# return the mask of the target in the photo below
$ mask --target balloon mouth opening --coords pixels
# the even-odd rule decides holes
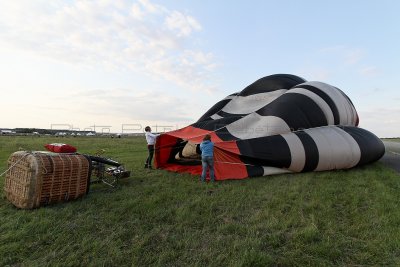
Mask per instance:
[[[200,145],[192,142],[188,140],[178,139],[174,149],[171,152],[169,159],[167,163],[177,164],[182,165],[191,165],[189,166],[197,165],[201,165],[201,154]]]

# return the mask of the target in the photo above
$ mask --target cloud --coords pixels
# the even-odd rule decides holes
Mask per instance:
[[[158,92],[147,90],[143,90],[139,93],[131,89],[115,89],[111,90],[81,90],[73,92],[58,99],[68,106],[73,106],[76,113],[87,114],[101,118],[105,116],[127,121],[132,120],[140,120],[172,122],[173,123],[192,122],[197,118],[193,118],[192,109],[194,101],[187,100],[182,98],[171,96],[162,92]],[[54,108],[54,107],[46,105],[41,108]],[[52,102],[57,103],[57,98]]]
[[[359,72],[360,72],[361,75],[369,77],[373,77],[378,75],[379,73],[379,69],[377,67],[373,66],[366,66],[362,68],[361,68]]]
[[[215,86],[206,82],[213,79],[206,79],[205,75],[211,77],[212,70],[217,66],[211,62],[212,54],[209,54],[201,52],[197,52],[186,50],[179,54],[179,55],[161,58],[147,63],[145,67],[147,70],[156,76],[160,76],[182,87],[191,87],[192,89],[210,91],[216,90]],[[196,72],[196,76],[192,74]]]
[[[363,49],[359,48],[350,47],[342,45],[336,45],[338,46],[325,47],[318,50],[318,53],[324,55],[329,55],[333,56],[337,58],[343,62],[343,64],[350,65],[354,65],[359,63],[363,60],[364,60],[366,56],[366,52]]]
[[[365,56],[365,52],[360,49],[349,49],[351,50],[344,51],[345,62],[350,65],[353,65],[358,63],[363,60]]]
[[[359,75],[363,77],[371,78],[376,76],[380,74],[380,69],[376,66],[370,64],[367,51],[365,49],[357,47],[350,47],[342,45],[338,45],[336,46],[326,47],[318,50],[317,55],[320,62],[325,62],[325,64],[329,64],[330,69],[335,66],[337,69],[344,70],[348,73],[349,72],[354,72],[355,75]]]
[[[158,13],[164,13],[169,11],[161,5],[154,4],[147,0],[140,0],[138,1],[143,8],[143,9],[149,13],[157,14]]]
[[[0,42],[16,49],[28,51],[38,56],[73,64],[82,64],[92,66],[100,66],[112,69],[123,69],[144,73],[150,76],[158,76],[182,87],[195,90],[202,89],[209,89],[209,85],[202,81],[210,80],[213,68],[217,65],[214,61],[213,53],[203,51],[194,46],[193,35],[202,29],[201,25],[194,17],[176,10],[169,10],[163,6],[155,4],[147,0],[140,0],[136,2],[112,0],[92,1],[54,1],[50,2],[44,1],[37,2],[25,1],[4,1],[0,3]]]
[[[171,30],[177,30],[178,34],[178,36],[186,36],[190,35],[193,30],[201,30],[201,26],[194,18],[190,16],[186,16],[178,11],[174,11],[166,18],[165,23],[167,27]]]
[[[187,126],[200,117],[197,113],[205,111],[202,104],[197,103],[198,99],[194,97],[186,99],[182,97],[172,96],[163,92],[150,91],[145,88],[139,92],[133,88],[105,90],[71,89],[69,93],[59,94],[47,94],[46,97],[30,98],[26,97],[18,100],[18,105],[4,101],[0,106],[0,110],[5,112],[12,110],[14,116],[2,116],[1,121],[1,127],[27,127],[46,128],[61,127],[65,128],[71,127],[83,129],[88,127],[104,125],[112,127],[112,132],[120,131],[122,124],[158,125],[159,127],[164,126],[165,130],[171,130]],[[199,108],[194,112],[193,107]],[[159,131],[164,131],[160,127]]]
[[[210,107],[198,102],[198,98],[194,97],[186,99],[183,97],[170,95],[163,92],[150,91],[147,87],[139,92],[133,88],[115,88],[112,90],[90,90],[86,88],[81,89],[71,89],[68,93],[58,94],[47,94],[46,97],[30,97],[19,99],[18,106],[14,103],[3,100],[0,106],[0,110],[4,113],[12,109],[13,116],[3,116],[0,121],[2,127],[16,128],[22,127],[51,128],[62,125],[65,129],[69,127],[84,129],[93,125],[112,126],[112,132],[119,132],[122,124],[156,125],[165,127],[159,131],[182,128],[192,123],[199,118],[202,112]]]
[[[400,123],[400,108],[395,107],[393,108],[373,108],[366,110],[358,110],[359,115],[360,119],[360,127],[364,128],[372,132],[379,137],[383,138],[386,137],[400,137],[400,130],[398,126]]]
[[[320,67],[303,67],[303,68],[297,71],[296,73],[298,73],[300,77],[302,77],[307,80],[314,81],[324,81],[328,79],[330,75],[330,71],[327,69]]]

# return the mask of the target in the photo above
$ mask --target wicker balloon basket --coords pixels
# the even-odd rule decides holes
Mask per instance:
[[[8,171],[5,178],[5,194],[8,200],[13,203],[17,208],[30,209],[54,203],[67,201],[79,198],[87,193],[89,184],[90,168],[89,161],[85,156],[77,154],[69,154],[42,152],[35,152],[19,151],[12,154],[8,160]]]

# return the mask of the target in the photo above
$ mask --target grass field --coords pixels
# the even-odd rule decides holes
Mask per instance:
[[[213,184],[200,184],[197,177],[158,170],[143,170],[143,163],[146,156],[145,141],[141,138],[110,138],[0,137],[0,172],[6,169],[6,161],[10,154],[18,150],[42,150],[45,143],[62,142],[76,146],[81,153],[93,154],[100,149],[106,149],[106,155],[124,163],[133,172],[132,177],[122,181],[116,189],[101,185],[93,186],[89,194],[83,198],[75,201],[32,210],[18,210],[7,201],[2,191],[0,202],[0,266],[216,266],[400,266],[400,176],[378,162],[371,165],[351,170],[261,177],[237,181],[226,181]],[[0,177],[0,188],[4,187],[4,177]]]

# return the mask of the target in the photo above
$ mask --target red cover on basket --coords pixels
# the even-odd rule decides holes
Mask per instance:
[[[50,144],[47,144],[43,146],[49,151],[57,153],[74,153],[78,150],[75,147],[67,144],[59,143],[54,143]]]

